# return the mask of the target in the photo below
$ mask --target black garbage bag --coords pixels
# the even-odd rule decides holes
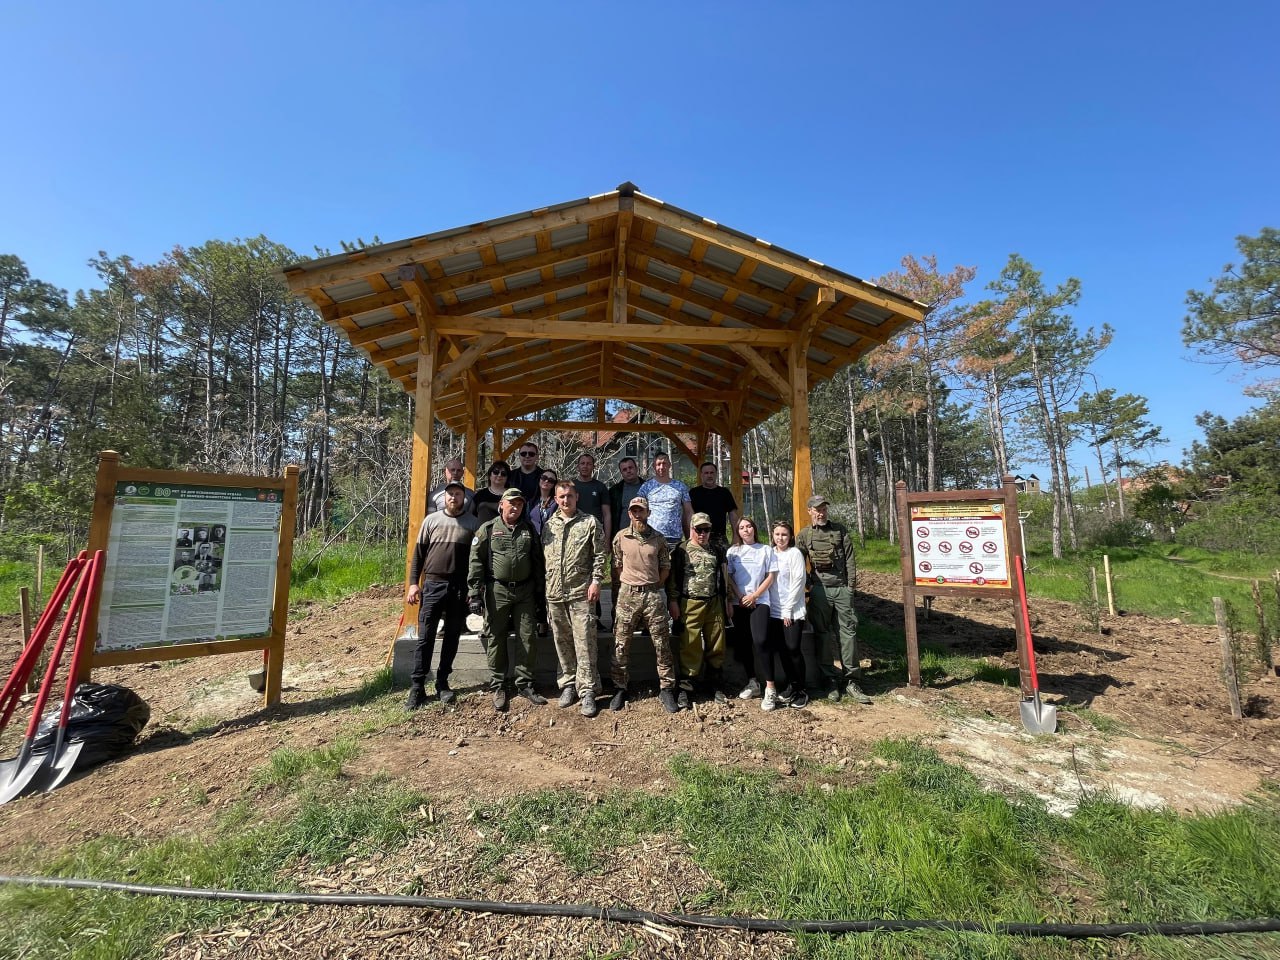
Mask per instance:
[[[65,738],[67,742],[78,741],[84,744],[75,762],[74,770],[84,770],[126,754],[134,748],[138,736],[150,718],[150,706],[134,692],[124,686],[90,683],[80,683],[73,696]],[[38,727],[32,750],[33,755],[42,755],[54,748],[62,705],[60,701],[44,714]]]

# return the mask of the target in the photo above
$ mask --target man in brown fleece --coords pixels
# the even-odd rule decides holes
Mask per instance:
[[[467,570],[471,544],[480,523],[474,515],[463,512],[466,489],[460,482],[452,481],[446,485],[443,510],[429,514],[421,524],[411,563],[406,603],[420,605],[417,641],[407,709],[416,710],[426,702],[425,682],[434,650],[436,631],[443,617],[444,631],[435,685],[437,696],[443,704],[455,703],[456,695],[448,683],[466,614]]]

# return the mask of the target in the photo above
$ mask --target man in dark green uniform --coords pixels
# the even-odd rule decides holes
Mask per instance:
[[[823,673],[829,683],[828,699],[838,701],[846,695],[862,704],[872,704],[854,680],[860,663],[857,652],[857,618],[853,604],[853,591],[856,581],[856,562],[847,532],[842,525],[828,519],[828,502],[822,495],[814,495],[806,501],[811,525],[801,530],[796,539],[796,546],[804,553],[812,572],[809,610]]]
[[[545,572],[541,541],[531,524],[522,518],[526,500],[519,489],[509,488],[501,496],[498,516],[480,526],[471,547],[468,578],[469,605],[472,612],[486,611],[492,639],[487,649],[495,711],[504,712],[508,710],[513,672],[515,692],[535,705],[543,705],[548,701],[533,689],[533,676],[536,608],[545,587]]]

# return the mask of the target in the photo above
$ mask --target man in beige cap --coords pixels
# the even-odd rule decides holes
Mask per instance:
[[[629,526],[615,535],[612,546],[612,561],[620,573],[620,593],[614,630],[615,648],[611,674],[617,690],[609,705],[613,711],[621,710],[626,703],[629,678],[629,648],[638,623],[647,627],[655,650],[660,686],[659,700],[666,712],[677,712],[675,665],[670,646],[670,621],[663,585],[671,572],[671,549],[662,535],[648,524],[649,506],[647,498],[636,496],[628,504]]]
[[[491,638],[487,648],[495,710],[502,713],[508,710],[512,678],[516,693],[537,706],[548,702],[533,688],[533,669],[535,657],[535,611],[545,589],[545,574],[542,544],[531,524],[523,518],[525,499],[519,488],[509,488],[500,496],[498,516],[480,526],[472,543],[468,572],[469,606],[472,613],[486,612]]]

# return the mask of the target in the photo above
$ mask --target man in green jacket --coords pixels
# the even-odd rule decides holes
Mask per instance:
[[[871,704],[872,700],[864,694],[855,681],[860,662],[857,651],[857,618],[853,604],[853,591],[856,581],[856,564],[847,532],[841,524],[828,519],[828,502],[823,495],[813,495],[806,503],[811,523],[797,534],[796,545],[804,554],[811,568],[811,592],[808,606],[821,662],[821,669],[829,684],[828,700],[838,701],[846,695],[862,704]]]
[[[725,621],[728,578],[725,551],[714,539],[716,533],[712,519],[707,513],[698,512],[692,515],[690,538],[676,547],[672,553],[672,566],[668,584],[668,599],[674,606],[673,613],[683,621],[684,629],[678,640],[680,681],[677,702],[680,709],[688,709],[705,657],[707,665],[707,686],[712,690],[717,701],[723,703],[726,699],[721,682],[721,672],[725,656]]]
[[[469,607],[473,613],[486,612],[491,635],[487,651],[495,711],[504,712],[508,710],[513,672],[515,692],[537,706],[548,702],[533,688],[536,607],[545,585],[544,559],[540,539],[530,523],[523,519],[525,498],[519,489],[509,488],[501,496],[498,516],[480,526],[471,547],[468,577]]]
[[[581,696],[581,713],[589,718],[598,713],[596,697],[601,691],[597,660],[597,624],[592,605],[598,602],[604,570],[604,540],[601,524],[591,513],[578,510],[578,493],[574,481],[562,480],[555,487],[558,511],[546,520],[542,532],[542,543],[546,568],[546,594],[549,616],[559,665],[560,707],[569,707]]]

